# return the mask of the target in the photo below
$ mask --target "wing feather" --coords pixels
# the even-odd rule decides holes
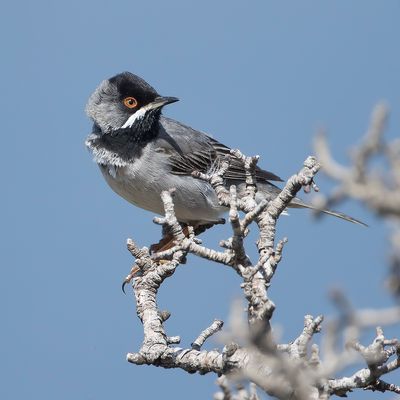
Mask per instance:
[[[190,175],[194,170],[204,173],[210,172],[226,155],[230,153],[230,148],[217,141],[204,133],[195,130],[178,122],[162,116],[161,123],[164,131],[159,138],[160,142],[159,145],[165,148],[167,143],[170,164],[172,173],[178,175]],[[228,179],[244,181],[245,179],[245,171],[242,163],[238,160],[232,159],[231,164],[225,176]],[[261,181],[283,181],[280,177],[270,172],[257,167],[256,172],[257,179]]]

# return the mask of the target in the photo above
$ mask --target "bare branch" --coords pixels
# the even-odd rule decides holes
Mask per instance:
[[[384,392],[388,391],[400,394],[400,386],[394,384],[390,384],[382,380],[378,379],[376,382],[364,388],[364,390],[367,390]]]
[[[323,166],[323,171],[331,178],[338,183],[334,196],[327,197],[323,202],[320,198],[318,205],[327,204],[331,205],[347,198],[359,199],[378,215],[400,217],[400,174],[398,166],[400,165],[400,145],[398,139],[389,144],[384,143],[383,136],[388,115],[387,107],[383,104],[378,104],[375,108],[372,115],[370,125],[361,144],[353,152],[351,166],[347,167],[341,165],[334,160],[330,152],[324,135],[318,135],[314,143],[315,151]],[[368,166],[372,157],[381,155],[387,159],[392,168],[386,179]]]
[[[223,320],[215,320],[212,325],[204,330],[192,344],[192,349],[196,350],[200,350],[206,340],[217,332],[222,329],[223,324]]]
[[[218,400],[258,400],[256,386],[266,393],[279,399],[304,400],[313,399],[324,400],[333,395],[343,396],[357,388],[398,393],[399,387],[381,380],[382,376],[400,367],[398,339],[387,339],[382,329],[377,327],[375,340],[367,346],[362,345],[359,338],[362,330],[380,324],[397,323],[400,319],[400,306],[381,310],[355,310],[345,296],[339,291],[334,292],[333,299],[340,312],[339,319],[327,322],[321,349],[314,342],[314,335],[322,330],[323,316],[305,315],[303,329],[291,343],[278,343],[270,323],[276,307],[268,293],[288,239],[276,240],[276,225],[280,216],[302,188],[306,191],[318,190],[314,178],[321,166],[314,157],[307,157],[302,169],[288,180],[279,194],[273,199],[256,201],[257,186],[256,169],[258,157],[247,157],[237,150],[232,150],[230,154],[217,162],[208,174],[194,172],[193,176],[206,181],[214,188],[220,202],[229,212],[231,236],[221,241],[222,250],[216,250],[202,245],[191,227],[182,226],[175,216],[173,190],[163,192],[161,196],[166,216],[154,218],[154,222],[160,225],[173,236],[173,244],[170,248],[151,255],[146,247],[139,248],[132,240],[128,240],[128,249],[135,258],[135,263],[125,282],[135,279],[133,285],[137,314],[143,325],[144,338],[139,352],[127,354],[128,361],[138,365],[144,364],[172,368],[203,374],[211,372],[219,375],[218,383],[220,390],[214,397]],[[222,329],[223,321],[216,320],[198,336],[189,348],[179,348],[180,337],[167,335],[164,323],[170,316],[170,312],[159,310],[157,303],[158,290],[165,280],[172,276],[189,253],[205,259],[215,261],[234,270],[243,279],[241,284],[247,307],[247,322],[242,322],[243,308],[235,312],[229,332],[222,332],[223,349],[201,350],[207,339]],[[330,176],[341,182],[332,201],[339,201],[349,196],[361,198],[373,205],[375,200],[368,194],[371,190],[376,197],[387,196],[389,192],[395,196],[375,209],[379,214],[394,215],[400,203],[396,203],[400,179],[400,174],[396,173],[395,186],[370,176],[367,166],[369,159],[380,152],[384,152],[396,168],[400,165],[400,148],[390,150],[384,145],[382,133],[386,118],[386,108],[380,107],[375,113],[363,144],[353,155],[353,166],[345,167],[334,161],[324,138],[317,139],[316,146]],[[227,189],[224,176],[233,158],[242,162],[246,173],[245,191],[234,186]],[[253,263],[247,255],[245,243],[250,225],[258,229],[258,259]],[[366,365],[349,376],[333,378],[341,369],[361,360]],[[348,342],[346,348],[341,349],[343,341]],[[242,382],[250,382],[248,389]]]

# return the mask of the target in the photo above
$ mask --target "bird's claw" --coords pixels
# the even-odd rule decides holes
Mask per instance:
[[[127,275],[122,284],[122,290],[124,294],[126,294],[125,289],[126,285],[130,283],[136,276],[141,270],[140,269],[135,263],[128,275]]]
[[[125,288],[126,284],[129,283],[129,281],[128,283],[125,279],[122,284],[121,288],[124,294],[126,295]]]

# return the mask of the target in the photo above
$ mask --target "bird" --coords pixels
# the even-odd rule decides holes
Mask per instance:
[[[130,72],[123,72],[102,81],[89,98],[86,108],[86,113],[93,123],[93,128],[85,142],[107,183],[120,196],[137,207],[162,215],[164,211],[161,195],[162,191],[174,189],[174,207],[177,220],[185,226],[192,226],[198,233],[222,221],[222,216],[228,209],[221,205],[213,188],[208,182],[197,178],[193,175],[194,171],[209,173],[220,160],[232,150],[209,135],[163,115],[162,111],[164,107],[180,100],[175,97],[162,96],[148,83],[140,77]],[[274,199],[282,190],[272,182],[282,182],[281,178],[273,173],[256,167],[257,194],[256,201]],[[224,176],[226,187],[235,184],[239,195],[245,191],[245,168],[239,160],[232,159],[229,168]],[[361,221],[339,212],[326,209],[317,210],[354,223],[364,225]],[[316,209],[311,205],[296,197],[290,202],[289,207]]]

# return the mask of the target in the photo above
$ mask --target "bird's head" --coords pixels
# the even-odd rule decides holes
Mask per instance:
[[[151,130],[161,113],[162,106],[178,101],[176,97],[163,97],[158,94],[156,90],[145,81],[139,77],[129,72],[123,72],[107,80],[103,81],[90,97],[86,107],[86,113],[94,122],[97,129],[100,129],[102,133],[109,133],[123,129],[131,129],[137,132]]]

